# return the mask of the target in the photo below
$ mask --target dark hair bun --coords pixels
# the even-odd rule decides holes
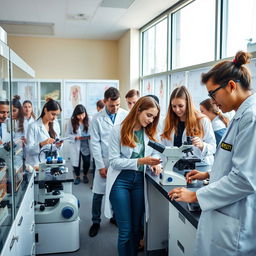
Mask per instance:
[[[237,67],[241,67],[239,66],[250,63],[251,54],[243,51],[238,51],[236,54],[235,59],[233,61]]]
[[[13,98],[13,100],[20,100],[20,96],[18,95],[14,95]]]
[[[46,101],[47,102],[54,100],[50,97],[48,97],[45,99]]]

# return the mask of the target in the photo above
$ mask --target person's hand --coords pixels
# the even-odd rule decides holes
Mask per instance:
[[[76,136],[75,139],[76,140],[81,140],[81,137],[80,136]]]
[[[100,170],[99,168],[100,175],[102,178],[106,178],[107,174],[107,168],[101,168]]]
[[[196,192],[191,191],[183,187],[177,187],[169,192],[168,194],[171,199],[171,200],[180,201],[186,202],[189,203],[197,202]]]
[[[140,158],[138,160],[138,165],[148,165],[152,166],[159,165],[161,163],[161,159],[152,157],[153,156],[146,156],[148,157]]]
[[[55,141],[55,139],[51,138],[49,138],[39,143],[40,147],[44,147],[42,146],[49,144],[53,144]]]
[[[209,178],[209,173],[207,172],[201,172],[197,170],[193,170],[189,172],[186,175],[186,179],[187,183],[192,183],[193,180],[203,180]]]
[[[155,165],[151,166],[152,173],[153,172],[155,175],[159,175],[162,171],[161,165]]]
[[[198,147],[202,152],[204,145],[202,139],[198,137],[193,137],[191,140],[193,145],[196,147]]]
[[[1,139],[0,141],[0,145],[4,144],[3,143]]]

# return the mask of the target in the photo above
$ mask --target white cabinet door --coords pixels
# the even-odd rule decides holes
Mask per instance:
[[[170,202],[169,205],[169,256],[192,256],[194,252],[195,247],[196,233],[196,228],[177,210]]]

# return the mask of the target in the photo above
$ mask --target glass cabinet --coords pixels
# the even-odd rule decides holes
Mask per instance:
[[[34,173],[26,170],[25,165],[24,154],[25,142],[24,137],[14,132],[14,122],[12,116],[12,103],[13,95],[18,93],[18,81],[20,80],[25,81],[34,77],[34,71],[3,42],[0,40],[0,255],[4,246],[15,219],[21,205],[29,183]],[[11,246],[14,243],[10,243]]]

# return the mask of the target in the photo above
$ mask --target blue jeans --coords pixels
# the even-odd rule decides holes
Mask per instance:
[[[115,215],[119,230],[118,241],[118,250],[119,256],[136,256],[140,238],[141,226],[141,222],[144,212],[145,208],[144,203],[144,176],[142,172],[131,170],[122,170],[115,181],[111,190],[110,196],[110,200]]]

